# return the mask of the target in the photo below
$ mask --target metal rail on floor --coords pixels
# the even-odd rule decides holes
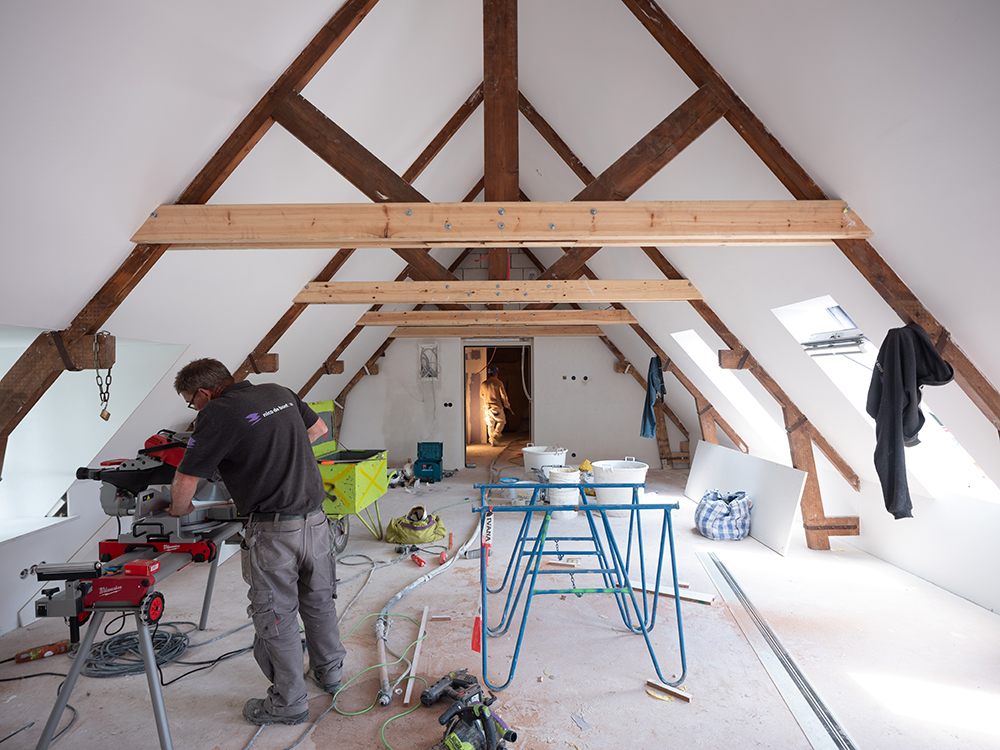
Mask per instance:
[[[480,491],[480,505],[471,510],[480,514],[480,529],[484,543],[492,543],[493,513],[522,513],[524,517],[501,583],[494,589],[487,584],[488,553],[481,554],[482,657],[484,682],[492,689],[501,690],[512,682],[533,597],[539,594],[610,594],[614,596],[624,624],[632,632],[643,636],[658,678],[663,683],[675,686],[683,682],[687,670],[671,515],[679,503],[639,503],[638,491],[644,484],[549,484],[520,482],[513,489],[511,484],[474,484]],[[663,676],[649,634],[655,623],[666,543],[669,547],[670,567],[675,605],[681,673],[677,680],[669,681]],[[505,682],[495,685],[490,682],[487,670],[488,638],[508,633],[523,597],[524,605],[510,669]],[[656,560],[655,582],[647,587],[642,520],[643,512],[662,512],[662,522]],[[589,535],[559,536],[551,525],[552,515],[563,511],[576,511],[585,514]],[[631,489],[632,499],[627,505],[598,503],[586,494],[586,489]],[[596,568],[539,569],[545,559],[584,556],[596,558]],[[580,498],[577,504],[542,504],[539,499],[541,490],[575,488]],[[491,505],[487,497],[490,490],[532,493],[526,505]],[[624,558],[607,514],[616,510],[628,516],[628,531],[624,541]],[[501,595],[506,594],[502,615],[495,625],[490,624],[488,605],[489,596]],[[539,576],[568,576],[571,588],[539,588]],[[604,586],[577,587],[577,575],[600,575]],[[638,586],[629,579],[634,562],[638,570]],[[536,532],[532,532],[534,518],[541,518]],[[633,562],[633,547],[638,551]]]

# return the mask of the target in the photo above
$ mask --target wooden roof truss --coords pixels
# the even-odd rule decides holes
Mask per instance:
[[[482,103],[484,107],[484,176],[462,201],[469,204],[483,191],[487,202],[509,204],[527,200],[518,183],[518,112],[524,116],[585,185],[572,201],[586,203],[624,201],[718,120],[724,117],[798,201],[828,202],[828,198],[653,0],[621,0],[697,87],[697,91],[600,175],[594,176],[518,89],[517,50],[517,0],[483,0],[484,79],[402,176],[398,176],[299,93],[379,0],[346,0],[201,170],[170,210],[204,205],[276,121],[376,203],[428,204],[412,183]],[[336,398],[338,429],[347,396],[364,375],[377,373],[377,361],[396,337],[407,335],[413,323],[425,326],[419,334],[441,336],[466,316],[487,318],[492,335],[522,336],[554,325],[562,336],[571,324],[599,337],[643,388],[646,381],[595,324],[629,324],[694,398],[703,439],[717,443],[717,426],[744,452],[746,444],[617,299],[605,310],[583,310],[574,300],[571,311],[553,311],[560,298],[547,299],[538,299],[514,315],[500,310],[500,302],[489,301],[484,312],[450,300],[436,302],[437,312],[419,312],[430,298],[422,298],[407,322],[406,313],[381,314],[378,300],[303,386],[299,394],[305,395],[323,375],[344,372],[339,358],[366,324],[398,325]],[[170,245],[167,239],[141,242],[60,335],[41,334],[0,381],[0,468],[8,436],[68,365],[63,352],[93,337]],[[782,407],[793,465],[809,474],[802,504],[806,538],[810,548],[829,549],[829,535],[858,534],[857,518],[829,518],[823,511],[813,454],[815,444],[856,490],[861,484],[855,473],[732,332],[694,291],[686,300],[730,348],[719,352],[722,367],[748,370]],[[937,343],[939,351],[954,366],[958,383],[991,422],[1000,429],[1000,395],[869,243],[870,234],[852,235],[832,232],[828,235],[904,322],[918,322]],[[586,263],[601,248],[592,243],[604,238],[579,230],[571,237],[561,235],[545,244],[562,246],[563,256],[545,269],[528,249],[523,250],[540,268],[539,281],[558,281],[562,287],[581,278],[599,281]],[[467,248],[448,269],[429,255],[427,237],[405,242],[401,239],[394,251],[408,263],[396,282],[457,282],[454,272],[469,252]],[[299,296],[235,371],[236,379],[276,366],[270,350],[312,301]],[[473,231],[447,244],[488,245],[490,281],[506,282],[508,247],[527,245],[512,233],[488,238]],[[670,282],[686,282],[657,247],[670,243],[663,236],[644,241],[638,234],[632,238]],[[362,243],[344,245],[339,237],[335,256],[306,287],[324,288]],[[659,420],[660,455],[672,456],[663,421]],[[688,430],[665,404],[657,408],[688,437]],[[526,315],[535,315],[545,325],[525,324]]]

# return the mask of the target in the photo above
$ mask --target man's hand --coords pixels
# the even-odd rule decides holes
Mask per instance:
[[[192,500],[198,484],[199,478],[176,471],[171,487],[171,504],[168,511],[172,516],[182,516],[188,514],[196,510]]]
[[[307,428],[307,433],[310,444],[312,443],[327,433],[328,429],[325,423],[322,419],[318,419],[311,427]]]

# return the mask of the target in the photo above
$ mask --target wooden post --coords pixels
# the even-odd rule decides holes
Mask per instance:
[[[810,549],[821,550],[830,550],[830,545],[827,530],[816,528],[826,525],[826,519],[821,497],[812,445],[805,416],[785,408],[784,415],[793,467],[807,473],[807,478],[801,501],[801,507],[807,545]]]
[[[707,442],[719,445],[715,420],[714,415],[714,407],[703,398],[696,398],[696,406],[698,409],[699,422],[702,434],[702,439]]]
[[[656,421],[656,437],[660,461],[660,469],[664,468],[664,463],[669,462],[671,468],[674,468],[673,457],[666,425],[665,413],[661,409],[659,417]]]

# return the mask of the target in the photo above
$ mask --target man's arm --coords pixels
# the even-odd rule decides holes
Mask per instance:
[[[192,512],[195,508],[192,501],[199,481],[198,477],[192,476],[176,471],[171,486],[171,503],[169,509],[169,513],[174,516],[182,516]]]
[[[328,429],[325,423],[322,419],[318,419],[312,426],[307,429],[307,433],[310,443],[312,443],[327,433]]]

